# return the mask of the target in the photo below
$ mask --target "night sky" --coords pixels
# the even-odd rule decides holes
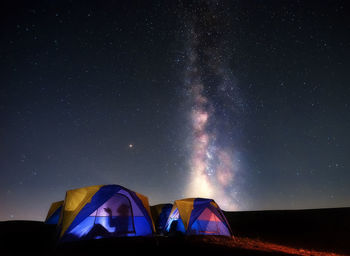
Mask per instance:
[[[92,185],[119,184],[148,196],[151,204],[168,202],[185,197],[212,197],[226,210],[296,209],[350,206],[350,71],[350,13],[342,1],[245,1],[2,1],[0,2],[0,75],[0,220],[21,219],[43,220],[52,201],[64,200],[66,190]]]

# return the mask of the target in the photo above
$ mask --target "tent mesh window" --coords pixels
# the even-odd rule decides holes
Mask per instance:
[[[114,236],[126,235],[128,234],[135,233],[135,228],[133,214],[132,206],[129,198],[124,195],[120,194],[115,194],[96,210],[91,216],[95,216],[94,224],[100,224],[108,231],[109,235]]]
[[[191,228],[191,233],[196,234],[220,234],[220,230],[219,225],[221,222],[219,218],[210,210],[207,207],[200,215],[194,223]]]

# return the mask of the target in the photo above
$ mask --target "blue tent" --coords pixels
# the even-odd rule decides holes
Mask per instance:
[[[151,210],[152,216],[155,226],[157,233],[163,233],[166,223],[172,208],[172,204],[160,204],[152,206],[151,205]]]
[[[62,210],[63,210],[59,223],[60,231],[60,241],[70,241],[84,239],[94,239],[123,236],[151,236],[154,231],[154,227],[150,212],[148,199],[143,195],[118,185],[104,185],[100,186],[93,186],[67,191]]]
[[[171,234],[178,233],[182,233],[188,235],[216,235],[231,236],[232,234],[230,227],[224,215],[219,207],[214,200],[210,199],[198,198],[190,198],[186,199],[178,200],[175,201],[165,227],[165,232]]]
[[[45,222],[47,224],[58,224],[58,223],[60,216],[62,208],[62,206],[64,201],[53,202],[48,212]]]

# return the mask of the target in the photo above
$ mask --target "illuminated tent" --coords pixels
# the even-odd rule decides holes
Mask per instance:
[[[175,201],[165,227],[165,231],[169,234],[180,233],[188,235],[216,235],[231,236],[232,234],[230,227],[224,215],[219,207],[214,200],[210,199],[198,198],[190,198]]]
[[[45,222],[47,224],[58,224],[59,219],[62,208],[63,202],[65,201],[60,201],[52,203],[47,215]]]
[[[151,236],[154,231],[154,227],[150,212],[149,202],[147,197],[141,194],[137,193],[118,185],[101,185],[81,188],[67,191],[59,224],[60,234],[59,236],[61,241],[70,241],[82,239],[94,239],[123,236]]]
[[[152,216],[155,226],[157,233],[162,233],[164,229],[165,225],[167,221],[172,208],[172,204],[160,204],[152,206],[151,207],[151,212]]]

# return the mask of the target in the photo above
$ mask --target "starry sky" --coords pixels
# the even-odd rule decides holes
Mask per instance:
[[[0,220],[22,219],[43,220],[51,203],[63,199],[66,190],[92,185],[107,184],[119,184],[148,196],[151,204],[168,202],[185,197],[210,197],[215,199],[224,210],[300,209],[350,206],[350,105],[350,76],[350,28],[349,13],[343,1],[222,1],[0,1],[0,25],[2,33],[0,40]]]

